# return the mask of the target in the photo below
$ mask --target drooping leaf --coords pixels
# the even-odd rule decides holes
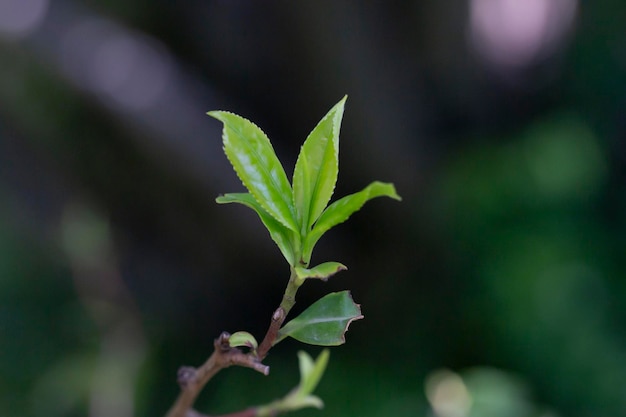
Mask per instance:
[[[248,120],[232,113],[221,111],[212,111],[207,114],[219,120],[224,124],[223,133],[223,140],[224,150],[228,158],[242,182],[258,202],[269,214],[286,227],[299,233],[295,218],[295,210],[293,206],[293,198],[291,186],[268,138],[260,128]]]
[[[312,225],[327,205],[333,193],[337,179],[338,169],[339,134],[346,98],[346,96],[327,113],[309,135],[305,141],[302,147],[296,163],[293,178],[293,189],[294,203],[300,224],[302,228],[301,233],[306,234]]]
[[[217,197],[216,202],[220,204],[237,203],[242,204],[254,210],[258,215],[262,222],[268,230],[272,239],[277,245],[283,255],[290,265],[295,265],[297,261],[294,246],[294,241],[298,239],[298,235],[294,232],[288,229],[280,223],[266,211],[250,193],[230,193]]]
[[[299,341],[313,345],[334,346],[345,343],[345,334],[351,322],[363,318],[359,305],[354,303],[349,291],[342,291],[328,294],[313,304],[298,316],[289,322],[280,329],[275,344],[289,336]]]
[[[347,269],[346,265],[336,262],[326,262],[309,269],[298,266],[295,267],[295,271],[297,276],[300,281],[304,281],[305,279],[312,278],[320,279],[325,280],[331,276],[343,270]]]
[[[247,347],[253,350],[253,351],[257,349],[258,343],[252,334],[248,332],[243,331],[239,331],[231,334],[228,340],[230,347]]]
[[[398,200],[402,199],[397,193],[393,184],[374,181],[361,191],[344,197],[334,202],[325,209],[313,227],[310,233],[306,236],[302,251],[302,256],[305,263],[309,262],[313,248],[322,235],[331,228],[347,220],[353,213],[357,211],[368,201],[374,198],[385,196]]]

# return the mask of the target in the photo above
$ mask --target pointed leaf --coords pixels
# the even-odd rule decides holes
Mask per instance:
[[[288,336],[305,343],[326,346],[335,346],[345,343],[345,334],[351,322],[363,318],[359,305],[354,303],[349,291],[343,291],[328,294],[313,304],[303,312],[280,329],[275,344],[279,342]]]
[[[300,384],[298,388],[298,393],[301,395],[309,395],[314,391],[322,377],[328,363],[330,353],[328,349],[324,349],[319,355],[315,362],[314,362],[309,354],[303,351],[299,351],[298,354],[301,377]]]
[[[308,377],[308,376],[312,371],[314,367],[314,362],[311,356],[307,352],[303,351],[298,351],[298,360],[300,375],[300,387],[302,387],[303,383]]]
[[[295,267],[295,271],[298,278],[302,283],[305,279],[312,278],[327,280],[331,276],[343,270],[347,269],[346,265],[336,262],[326,262],[309,269],[298,266]]]
[[[256,417],[266,417],[275,416],[282,413],[298,410],[307,407],[323,408],[323,402],[320,398],[311,394],[317,386],[327,366],[329,357],[329,353],[328,349],[324,349],[313,363],[313,359],[306,353],[301,351],[298,353],[300,372],[300,383],[283,398],[266,405],[256,407]]]
[[[268,230],[272,239],[277,245],[283,255],[290,265],[295,265],[296,259],[293,243],[295,233],[284,226],[280,223],[266,211],[250,193],[229,193],[219,197],[215,200],[220,204],[235,203],[242,204],[252,209],[258,214],[260,219]]]
[[[374,198],[385,196],[398,200],[402,199],[397,193],[393,184],[374,181],[361,191],[344,197],[336,201],[326,208],[315,224],[312,230],[306,237],[302,251],[304,263],[309,262],[313,248],[321,236],[331,228],[347,220],[353,213],[357,211],[368,201]]]
[[[224,151],[240,179],[253,196],[268,213],[286,227],[294,231],[299,232],[295,219],[292,190],[283,168],[275,153],[270,141],[262,130],[250,121],[232,113],[221,111],[213,111],[206,113],[224,123],[223,136]]]
[[[346,98],[344,96],[323,118],[308,136],[302,147],[295,166],[293,181],[293,187],[294,203],[300,224],[302,228],[301,233],[305,234],[327,205],[333,193],[337,179],[338,169],[339,134]]]

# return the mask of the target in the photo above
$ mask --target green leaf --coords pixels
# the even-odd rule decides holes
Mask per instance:
[[[258,348],[258,343],[254,337],[254,336],[247,332],[243,331],[233,333],[228,340],[230,347],[240,347],[244,346],[249,348],[254,351]]]
[[[269,214],[286,227],[299,233],[295,218],[295,211],[291,186],[269,140],[263,131],[249,120],[229,112],[219,111],[212,111],[207,114],[223,122],[223,139],[224,151],[239,177],[245,186],[259,203]]]
[[[311,278],[315,278],[319,279],[326,280],[331,276],[343,270],[347,269],[346,265],[336,262],[326,262],[309,269],[298,266],[295,267],[295,271],[298,279],[301,283],[306,279]]]
[[[327,205],[333,193],[337,179],[338,171],[339,134],[346,98],[345,96],[327,113],[309,135],[303,144],[295,166],[293,178],[293,191],[294,203],[301,228],[301,234],[305,235]]]
[[[336,201],[325,209],[313,227],[310,233],[306,236],[302,251],[302,257],[305,264],[309,262],[313,248],[322,235],[331,228],[347,220],[353,213],[357,211],[368,201],[374,198],[385,196],[401,201],[401,197],[397,193],[393,184],[374,181],[361,191],[344,197]]]
[[[309,407],[323,408],[323,401],[312,393],[317,386],[327,366],[329,357],[329,353],[328,349],[324,349],[315,361],[306,353],[302,351],[298,352],[300,372],[300,383],[288,394],[283,398],[266,405],[256,407],[256,416],[261,417],[268,417]]]
[[[304,382],[312,371],[314,367],[314,362],[312,358],[309,354],[304,351],[298,351],[298,359],[300,374],[300,383],[299,387],[302,387]],[[311,389],[308,393],[312,392]]]
[[[344,291],[328,294],[313,304],[303,312],[280,329],[275,344],[289,336],[304,343],[326,346],[335,346],[345,343],[345,334],[351,322],[363,318],[359,305],[354,303],[349,291]]]
[[[300,385],[297,387],[299,392],[304,395],[309,395],[314,391],[322,377],[328,363],[330,353],[328,349],[324,349],[314,363],[313,360],[309,354],[303,351],[298,351],[299,365],[301,376]]]
[[[295,411],[303,408],[312,407],[322,409],[324,405],[323,401],[318,397],[314,395],[309,395],[302,397],[298,398],[296,401],[292,401],[290,405],[285,411]]]
[[[268,230],[272,239],[277,245],[283,255],[290,265],[295,265],[297,261],[294,246],[294,240],[297,240],[298,235],[284,226],[280,223],[266,211],[250,193],[229,193],[215,199],[219,204],[236,203],[242,204],[252,209],[256,212],[263,223]]]

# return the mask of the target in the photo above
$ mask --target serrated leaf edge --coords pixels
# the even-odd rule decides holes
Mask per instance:
[[[267,140],[272,151],[276,157],[277,161],[283,172],[290,192],[289,196],[281,196],[281,201],[286,205],[290,215],[291,224],[286,220],[281,219],[282,216],[276,216],[273,211],[262,196],[258,195],[249,188],[237,169],[234,170],[238,178],[242,184],[254,197],[257,201],[269,214],[286,227],[294,232],[299,233],[297,225],[295,209],[293,203],[293,193],[292,186],[286,174],[281,162],[276,155],[275,151],[267,134],[256,124],[250,120],[233,112],[220,110],[206,112],[210,116],[223,123],[222,136],[222,140],[223,144],[222,148],[230,164],[234,169],[236,165],[226,149],[224,142],[226,139],[226,122],[217,116],[221,113],[227,114],[243,120],[249,123],[259,130]],[[271,179],[272,185],[276,190],[280,190],[279,186],[272,175],[266,170],[264,170],[267,177]],[[227,126],[241,136],[243,136],[243,133],[229,125]],[[258,158],[258,153],[252,149],[251,153],[254,153]]]
[[[307,233],[328,204],[332,198],[336,187],[339,170],[339,136],[341,125],[345,109],[345,103],[347,99],[347,94],[342,99],[333,106],[315,126],[308,135],[300,149],[295,166],[297,168],[300,163],[307,164],[303,151],[313,132],[329,119],[332,118],[331,125],[332,134],[333,138],[327,138],[328,142],[324,150],[324,155],[328,150],[328,146],[332,147],[332,151],[334,155],[334,167],[336,172],[332,187],[323,207],[318,214],[312,217],[311,206],[312,201],[309,201],[307,207],[307,213],[297,213],[296,215],[302,221],[301,227],[303,235]],[[318,172],[313,189],[316,189],[320,176]],[[292,180],[292,188],[295,183],[295,178],[297,170],[294,168],[294,174]],[[294,207],[297,212],[297,205],[295,199],[295,192],[292,194],[294,202]],[[341,111],[336,110],[341,106]]]

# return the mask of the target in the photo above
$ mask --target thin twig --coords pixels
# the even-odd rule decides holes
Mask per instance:
[[[191,409],[187,412],[185,417],[256,417],[258,412],[256,408],[250,408],[236,412],[222,415],[218,416],[211,416],[197,412],[196,410]]]
[[[269,351],[272,347],[278,335],[278,333],[288,314],[291,309],[295,304],[295,298],[299,285],[297,282],[297,277],[293,268],[280,305],[275,311],[273,315],[268,329],[265,336],[257,350],[258,357],[262,360],[266,357]]]
[[[263,340],[262,341],[257,350],[258,357],[262,360],[266,357],[273,344],[284,321],[286,316],[286,314],[283,308],[279,307],[274,313],[271,320],[270,325]]]
[[[269,373],[269,367],[261,363],[259,359],[253,355],[244,353],[239,349],[230,347],[229,343],[230,333],[224,332],[214,341],[214,351],[204,364],[197,369],[189,367],[183,367],[179,369],[178,378],[179,385],[181,386],[181,391],[176,401],[167,413],[167,417],[187,417],[192,409],[193,404],[199,393],[210,379],[221,370],[232,365],[236,365],[250,368],[266,375]]]
[[[200,368],[180,367],[178,374],[178,382],[181,387],[181,391],[176,401],[165,417],[210,417],[195,411],[192,407],[197,397],[208,381],[222,369],[234,365],[251,368],[265,375],[269,375],[269,367],[261,363],[273,346],[279,331],[289,312],[295,304],[295,296],[299,286],[295,271],[292,267],[289,281],[280,305],[275,311],[265,336],[255,353],[244,353],[239,349],[230,347],[229,340],[231,334],[224,332],[214,341],[214,351],[204,364]],[[254,407],[237,412],[220,417],[254,417],[258,413]]]

